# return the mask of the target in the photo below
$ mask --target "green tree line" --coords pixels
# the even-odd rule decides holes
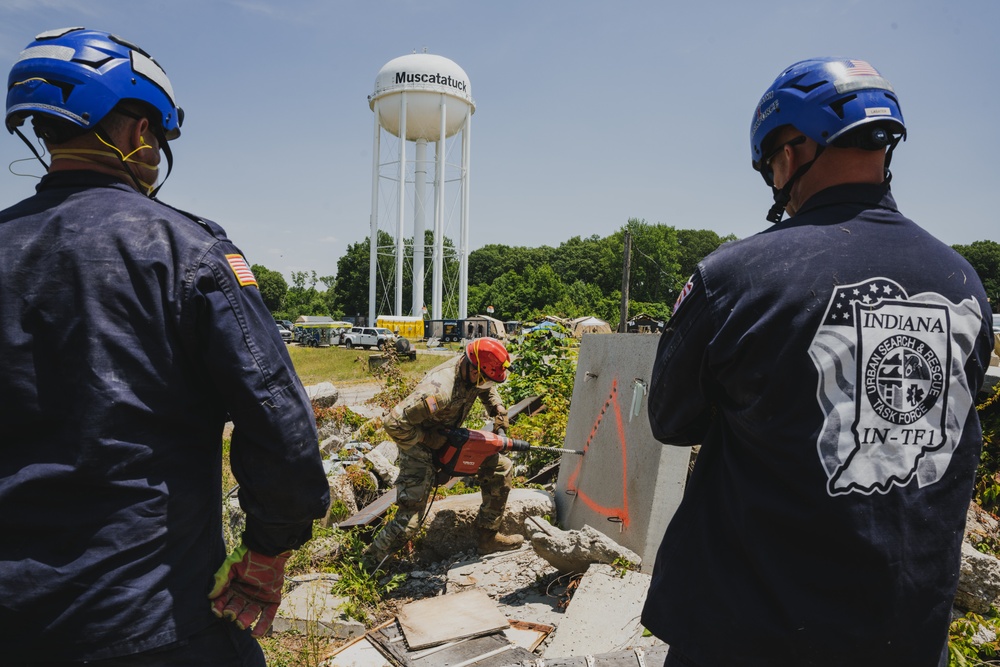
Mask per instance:
[[[533,247],[490,244],[469,253],[468,313],[484,314],[491,305],[497,319],[530,321],[549,314],[568,318],[593,315],[617,325],[620,311],[625,233],[630,233],[632,250],[629,289],[629,315],[645,313],[660,319],[668,319],[675,299],[699,261],[723,243],[737,238],[731,235],[723,237],[710,230],[688,230],[632,218],[611,236],[572,237],[556,247],[544,246]],[[252,267],[266,304],[278,319],[295,320],[299,315],[356,316],[368,313],[370,242],[368,238],[350,245],[338,261],[336,276],[317,276],[316,272],[292,272],[290,286],[281,274],[258,264]],[[1000,303],[1000,243],[986,240],[951,246],[970,262],[983,281],[995,311]],[[392,313],[395,272],[392,237],[380,230],[377,245],[376,312]],[[459,265],[452,240],[444,238],[444,317],[458,317],[457,290]],[[404,248],[403,304],[407,309],[412,300],[412,240],[407,239]],[[424,303],[431,304],[433,231],[425,232]]]

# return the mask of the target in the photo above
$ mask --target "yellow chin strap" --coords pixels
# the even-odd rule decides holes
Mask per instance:
[[[131,163],[139,165],[154,172],[158,172],[160,166],[144,163],[131,157],[141,151],[153,147],[145,142],[144,137],[140,137],[141,145],[126,155],[122,151],[96,134],[99,141],[115,152],[93,149],[51,149],[50,154],[53,162],[57,160],[68,160],[107,165],[101,161],[86,156],[94,156],[104,157],[111,156],[118,158],[124,163]],[[123,169],[116,170],[135,180],[146,190],[145,194],[149,195],[155,189],[155,182],[151,184],[143,180]]]
[[[140,136],[140,145],[126,156],[121,150],[112,144],[104,140],[99,133],[95,133],[95,135],[99,141],[110,148],[120,157],[123,162],[129,162],[131,157],[138,152],[153,147],[146,143],[144,137]],[[147,167],[151,166],[136,160],[132,160],[133,163],[140,164]]]

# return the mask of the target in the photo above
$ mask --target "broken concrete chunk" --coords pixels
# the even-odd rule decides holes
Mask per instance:
[[[454,495],[434,501],[425,520],[426,532],[421,544],[430,558],[447,558],[456,553],[475,549],[477,535],[474,528],[475,520],[482,502],[482,495],[478,493]],[[505,534],[520,533],[527,517],[554,514],[554,502],[550,493],[534,489],[513,489],[509,495],[499,531]]]
[[[640,618],[652,576],[632,571],[621,572],[608,565],[598,564],[590,567],[580,581],[552,642],[545,650],[546,664],[550,658],[593,655],[664,644],[653,636],[645,637]],[[604,663],[611,664],[636,665],[635,657],[630,661]]]
[[[531,544],[536,553],[563,573],[585,572],[592,563],[613,564],[619,557],[639,566],[642,559],[634,552],[618,544],[589,525],[585,525],[579,530],[563,531],[540,518],[534,517],[526,521],[525,527],[530,533]]]
[[[364,635],[365,625],[348,617],[341,611],[341,606],[348,600],[334,595],[330,591],[333,584],[333,579],[318,578],[298,584],[283,598],[273,625],[273,631],[284,632],[294,631],[304,635],[326,636],[341,639],[348,639]]]
[[[305,388],[307,395],[314,407],[322,408],[330,407],[335,404],[339,396],[339,392],[333,384],[328,382],[324,382],[306,387]]]
[[[398,467],[394,465],[377,448],[363,455],[363,460],[371,465],[372,470],[381,483],[381,487],[390,487],[394,485],[400,471]]]
[[[992,605],[996,604],[1000,595],[1000,561],[992,555],[981,553],[967,542],[963,542],[962,546],[959,582],[954,602],[958,608],[980,614],[986,614]]]
[[[398,447],[394,442],[386,440],[382,442],[374,448],[373,452],[378,453],[395,466],[398,462]]]

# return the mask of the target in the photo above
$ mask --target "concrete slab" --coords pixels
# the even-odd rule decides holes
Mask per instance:
[[[588,334],[582,340],[565,443],[565,448],[586,450],[584,457],[563,457],[555,495],[559,526],[564,529],[578,529],[589,525],[642,557],[641,572],[651,572],[656,553],[667,526],[682,498],[690,455],[690,447],[665,447],[653,438],[648,420],[646,397],[659,336],[638,334]]]
[[[654,667],[662,665],[668,653],[668,648],[666,644],[645,648],[637,648],[632,650],[603,654],[554,658],[550,657],[527,661],[511,667]]]
[[[983,385],[980,392],[980,396],[991,393],[997,384],[1000,383],[1000,367],[992,365],[986,369],[986,372]]]
[[[651,576],[627,570],[623,576],[610,565],[592,565],[582,579],[549,646],[545,648],[544,656],[559,657],[593,655],[664,644],[654,637],[642,637],[643,629],[639,620]]]
[[[529,546],[525,545],[519,550],[489,555],[458,563],[448,570],[445,589],[448,594],[475,589],[482,590],[497,603],[498,607],[507,618],[557,627],[564,615],[559,606],[566,582],[552,581],[557,572],[551,565],[537,555]]]
[[[340,607],[346,600],[330,593],[334,580],[328,577],[316,576],[297,585],[283,598],[272,627],[275,632],[295,631],[304,634],[333,637],[339,639],[349,639],[365,635],[365,625],[349,618],[340,611]]]
[[[392,667],[392,665],[366,637],[362,637],[338,650],[325,664],[329,667]]]

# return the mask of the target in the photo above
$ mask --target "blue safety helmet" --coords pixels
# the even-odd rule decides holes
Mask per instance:
[[[771,148],[767,140],[775,130],[786,125],[792,125],[820,146],[857,147],[873,150],[882,149],[893,142],[893,134],[905,137],[906,131],[898,100],[890,83],[873,67],[865,61],[842,58],[817,58],[796,63],[783,71],[759,100],[750,128],[752,166],[768,179],[762,168],[762,162]]]
[[[166,141],[179,137],[184,113],[176,104],[172,87],[163,69],[142,49],[120,38],[105,32],[75,27],[41,33],[21,53],[8,78],[6,128],[12,133],[30,116],[45,116],[66,121],[81,128],[81,132],[92,130],[120,101],[130,100],[145,103],[156,116],[149,120]]]

